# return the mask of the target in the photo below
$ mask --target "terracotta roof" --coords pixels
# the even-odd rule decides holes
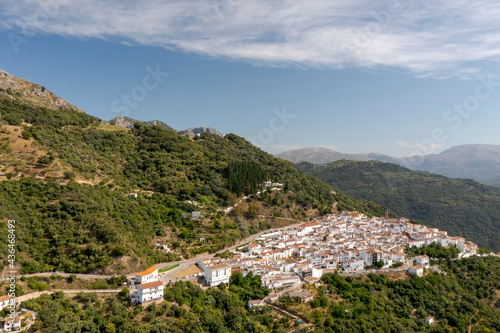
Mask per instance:
[[[156,270],[158,270],[158,268],[156,267],[151,267],[142,272],[137,274],[139,276],[143,276],[148,275],[152,273]]]
[[[319,226],[321,225],[317,222],[308,222],[310,223],[305,223],[300,226],[301,227],[310,227],[315,226]]]
[[[1,302],[15,298],[16,297],[8,296],[0,296],[0,302]]]
[[[230,266],[226,264],[221,264],[217,265],[213,265],[208,267],[212,270],[216,270],[221,269],[230,268]]]
[[[153,281],[155,282],[151,282],[138,285],[143,289],[147,289],[161,286],[164,284],[160,281]]]

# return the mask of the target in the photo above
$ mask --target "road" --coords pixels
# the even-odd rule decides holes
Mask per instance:
[[[161,268],[177,264],[179,264],[179,267],[170,271],[161,274],[160,280],[165,283],[174,282],[173,276],[190,266],[202,258],[209,257],[213,257],[215,254],[201,254],[191,259],[184,260],[172,262],[156,264],[155,267]],[[283,229],[287,229],[296,227],[304,223],[302,222],[280,228],[271,229],[263,231],[245,238],[233,245],[225,248],[218,252],[222,252],[235,249],[245,244],[249,243],[253,241],[257,238],[267,233],[273,232],[274,230]]]

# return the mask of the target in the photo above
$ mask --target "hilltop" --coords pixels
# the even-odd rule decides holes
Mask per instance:
[[[366,162],[347,161],[343,160],[323,166],[316,166],[310,163],[302,163],[296,164],[297,168],[354,197],[361,200],[372,200],[390,208],[400,215],[422,221],[427,225],[436,227],[447,231],[451,234],[462,236],[484,247],[490,247],[496,251],[500,251],[500,189],[484,185],[470,179],[452,179],[426,172],[415,171],[393,164],[374,161]]]
[[[21,78],[16,77],[0,69],[0,96],[10,99],[28,103],[38,106],[54,110],[61,110],[65,109],[79,112],[83,112],[82,110],[51,92],[44,87]]]
[[[127,129],[132,129],[136,123],[141,123],[146,126],[157,126],[165,130],[169,131],[174,130],[174,129],[165,123],[161,121],[157,120],[140,122],[140,121],[124,116],[119,116],[107,121],[103,121],[103,123],[112,125],[120,127]]]

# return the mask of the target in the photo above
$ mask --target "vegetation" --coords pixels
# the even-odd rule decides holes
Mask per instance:
[[[405,252],[409,255],[426,255],[430,257],[430,258],[447,259],[457,258],[460,251],[456,246],[444,247],[440,244],[436,243],[433,243],[429,245],[424,245],[420,247],[406,247]]]
[[[160,273],[165,272],[176,268],[179,267],[179,264],[174,264],[176,265],[167,266],[162,268],[157,271]]]
[[[81,293],[75,298],[65,298],[63,293],[58,292],[53,295],[44,295],[38,298],[23,302],[23,307],[31,309],[38,313],[39,317],[35,323],[33,329],[43,332],[118,332],[130,333],[149,332],[170,332],[174,333],[191,332],[211,332],[215,333],[230,332],[276,332],[282,325],[274,320],[276,316],[266,311],[262,312],[248,311],[246,305],[248,298],[256,296],[265,296],[269,291],[263,288],[260,283],[260,277],[250,276],[246,278],[238,277],[234,279],[234,285],[225,290],[221,288],[210,288],[205,291],[200,287],[189,282],[180,281],[165,288],[164,298],[168,301],[160,304],[151,304],[145,309],[141,306],[130,306],[128,302],[127,291],[102,299],[95,293]]]
[[[464,237],[484,247],[490,247],[496,252],[500,251],[500,189],[484,185],[469,179],[452,179],[425,172],[412,171],[398,165],[373,161],[368,162],[338,161],[325,166],[315,166],[309,163],[296,164],[297,168],[360,200],[371,200],[388,207],[401,216],[422,221],[424,224],[445,230],[451,235]]]
[[[423,277],[414,276],[394,279],[389,276],[372,274],[360,277],[344,277],[330,273],[323,276],[323,285],[318,288],[312,285],[307,286],[314,296],[312,301],[303,305],[298,298],[281,297],[277,305],[290,311],[313,325],[314,332],[402,332],[500,332],[500,259],[496,257],[473,257],[460,260],[444,260],[439,263],[446,275],[429,272]],[[260,276],[254,276],[250,273],[246,278],[239,273],[233,273],[229,286],[203,289],[193,283],[180,281],[166,286],[164,296],[166,302],[159,304],[149,304],[147,308],[128,305],[128,290],[124,289],[119,295],[100,296],[96,293],[81,293],[74,298],[67,298],[60,292],[23,302],[22,306],[33,310],[40,314],[33,329],[43,332],[174,332],[284,332],[295,324],[291,320],[266,307],[260,311],[249,311],[246,307],[248,300],[263,299],[270,291],[261,286]],[[435,321],[432,325],[425,323],[426,316],[433,316]]]
[[[414,276],[395,280],[389,276],[372,274],[360,277],[343,277],[336,274],[325,274],[322,279],[326,286],[317,288],[309,286],[315,295],[315,299],[305,306],[294,300],[280,300],[280,305],[297,313],[308,321],[315,324],[317,332],[453,332],[500,332],[500,300],[498,290],[500,290],[500,257],[472,257],[461,260],[446,260],[441,262],[441,267],[447,275],[429,272],[423,277]],[[427,316],[434,316],[435,323],[431,326],[424,321]]]
[[[91,272],[96,271],[121,272],[136,270],[158,262],[179,259],[177,255],[156,250],[152,239],[166,237],[174,250],[185,257],[205,252],[217,252],[244,236],[269,228],[269,222],[257,220],[264,206],[272,217],[290,216],[297,219],[307,219],[309,210],[325,214],[337,210],[357,210],[370,215],[381,215],[386,209],[371,202],[362,202],[332,191],[329,186],[295,169],[291,163],[279,160],[255,147],[245,140],[233,134],[222,137],[206,133],[193,139],[156,126],[146,126],[138,121],[130,131],[110,131],[102,129],[98,119],[79,112],[67,110],[51,110],[0,97],[1,120],[19,126],[23,121],[32,124],[24,129],[33,135],[33,143],[47,152],[36,161],[40,169],[60,162],[71,167],[62,177],[45,176],[44,181],[21,177],[0,183],[0,194],[4,203],[0,208],[0,219],[18,219],[18,253],[23,272],[30,273],[55,269],[68,272]],[[286,185],[283,193],[262,193],[254,199],[261,202],[242,203],[235,211],[243,215],[239,218],[231,221],[216,209],[234,203],[239,195],[254,193],[266,177]],[[182,218],[182,214],[198,209],[187,200],[196,200],[205,206],[206,220],[193,221],[189,218]],[[203,233],[218,235],[207,237],[204,244],[196,244],[197,235]],[[151,191],[132,199],[127,197],[127,192]],[[95,185],[80,184],[72,179],[90,179]],[[0,243],[0,254],[6,259],[6,244]],[[1,224],[0,234],[4,234],[7,228]]]

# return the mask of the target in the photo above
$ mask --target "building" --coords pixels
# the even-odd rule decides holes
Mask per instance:
[[[278,301],[279,297],[278,295],[274,293],[270,293],[268,296],[268,300],[270,303],[274,303],[274,302]]]
[[[164,289],[163,282],[159,281],[152,282],[141,284],[137,286],[137,297],[139,303],[144,303],[152,301],[157,300],[163,299],[163,295]]]
[[[10,304],[14,304],[15,307],[16,302],[16,298],[12,296],[0,296],[0,311],[1,311],[5,308],[9,306]]]
[[[14,317],[16,318],[7,317],[4,322],[4,325],[3,330],[6,332],[12,332],[19,331],[21,328],[21,317],[19,316]]]
[[[17,332],[23,330],[27,331],[36,320],[37,314],[33,311],[26,309],[22,309],[21,313],[14,318],[12,318],[9,316],[5,319],[0,327],[0,332]]]
[[[343,271],[349,272],[363,270],[364,268],[364,260],[359,259],[355,259],[353,258],[342,262],[342,266],[341,267]]]
[[[194,219],[200,218],[201,216],[201,212],[197,211],[196,212],[192,212],[191,217]]]
[[[427,255],[422,255],[420,256],[416,256],[415,258],[415,262],[419,265],[423,266],[424,268],[428,268],[430,267],[429,258]]]
[[[262,300],[249,300],[247,304],[248,309],[251,310],[260,310],[265,306],[266,306],[265,302]]]
[[[138,273],[134,279],[135,285],[140,284],[142,284],[152,282],[159,280],[158,269],[157,267],[151,267],[140,273]]]
[[[408,269],[408,273],[413,275],[414,274],[420,277],[422,277],[424,273],[423,269],[425,269],[421,266],[419,265],[415,265]]]
[[[434,320],[435,319],[431,316],[427,316],[429,317],[426,317],[425,322],[429,324],[432,324]]]
[[[217,264],[215,265],[209,265],[202,268],[204,272],[205,280],[208,286],[216,286],[222,283],[229,284],[229,280],[231,275],[231,266],[227,264]]]
[[[130,198],[137,198],[137,193],[129,193],[128,196]]]

